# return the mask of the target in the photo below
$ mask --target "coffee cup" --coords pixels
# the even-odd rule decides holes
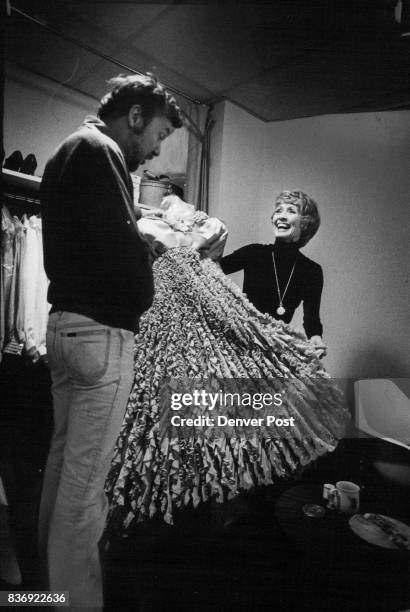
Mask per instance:
[[[330,484],[325,484],[323,488],[323,498],[328,500],[327,508],[335,509],[345,514],[354,514],[358,512],[360,507],[360,486],[350,481],[338,481],[336,485]]]

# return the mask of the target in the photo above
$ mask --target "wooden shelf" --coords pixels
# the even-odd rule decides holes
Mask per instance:
[[[4,184],[13,186],[22,189],[26,191],[37,192],[39,191],[41,181],[41,177],[30,175],[25,174],[4,168],[2,168],[2,177]]]

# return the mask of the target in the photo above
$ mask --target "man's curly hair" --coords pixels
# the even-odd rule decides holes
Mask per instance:
[[[171,123],[174,128],[179,128],[184,124],[183,114],[175,99],[157,79],[153,74],[148,73],[144,75],[129,75],[131,76],[120,75],[107,82],[112,89],[102,99],[97,114],[103,121],[107,118],[117,118],[126,115],[134,104],[141,106],[141,114],[146,125],[156,116],[165,116]]]

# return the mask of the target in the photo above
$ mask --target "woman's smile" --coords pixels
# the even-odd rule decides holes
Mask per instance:
[[[275,237],[290,242],[296,242],[299,240],[301,231],[301,215],[298,207],[292,204],[281,204],[273,212],[272,220]]]

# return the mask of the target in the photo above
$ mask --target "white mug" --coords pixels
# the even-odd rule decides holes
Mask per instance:
[[[323,497],[328,500],[328,508],[332,509],[336,509],[341,512],[347,514],[354,514],[358,512],[360,507],[360,486],[350,481],[338,481],[335,486],[331,484],[325,484],[323,488]]]

